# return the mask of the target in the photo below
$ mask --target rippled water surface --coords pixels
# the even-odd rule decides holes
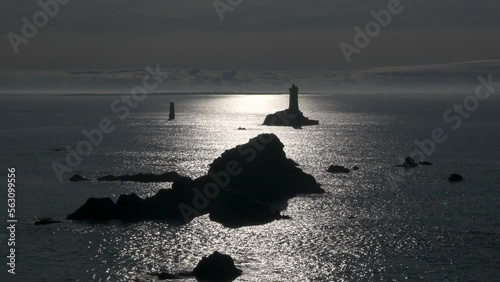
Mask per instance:
[[[463,96],[319,95],[302,95],[300,103],[305,116],[320,120],[321,125],[297,130],[290,128],[271,128],[260,125],[266,114],[287,108],[287,96],[274,95],[182,96],[149,96],[122,121],[110,109],[111,102],[119,96],[0,96],[0,114],[2,179],[6,180],[6,167],[14,165],[17,169],[17,199],[18,209],[16,281],[151,281],[150,272],[191,270],[201,257],[217,250],[231,255],[243,272],[240,281],[500,281],[500,124],[498,116],[499,102],[494,98],[481,105],[459,129],[454,130],[442,120],[443,113],[455,103],[461,103]],[[120,194],[133,192],[143,196],[150,196],[160,189],[170,187],[171,183],[157,184],[87,182],[73,183],[66,180],[73,174],[65,173],[63,183],[58,182],[50,164],[54,161],[64,162],[66,153],[55,149],[75,146],[83,137],[81,130],[95,128],[103,117],[110,117],[117,128],[113,133],[105,135],[103,143],[74,170],[92,178],[108,174],[174,171],[193,177],[203,175],[212,161],[224,151],[264,132],[274,132],[285,145],[287,156],[298,162],[303,170],[315,176],[327,192],[323,195],[305,196],[291,199],[285,213],[292,218],[260,226],[229,229],[208,220],[207,216],[198,217],[191,224],[180,226],[162,222],[122,223],[81,223],[66,221],[59,225],[34,226],[32,222],[41,217],[64,218],[92,196],[117,198]],[[409,172],[394,166],[416,149],[415,141],[429,138],[437,126],[446,132],[448,140],[438,145],[429,159],[435,166],[417,168]],[[361,167],[359,171],[344,175],[332,175],[325,171],[330,164]],[[449,184],[446,176],[457,171],[466,177],[465,183]],[[170,101],[176,101],[177,120],[167,121]],[[1,253],[6,254],[6,243],[2,242]],[[0,200],[5,203],[6,193],[1,193]]]

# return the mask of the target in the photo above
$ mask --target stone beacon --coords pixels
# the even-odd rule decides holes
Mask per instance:
[[[299,107],[298,95],[299,89],[294,83],[290,89],[289,87],[289,106],[287,110],[279,111],[273,114],[269,114],[265,119],[263,125],[274,126],[291,126],[295,128],[301,128],[302,126],[319,125],[319,121],[310,119],[304,116]]]
[[[289,106],[288,110],[292,112],[300,112],[298,102],[298,93],[299,89],[294,83],[290,89],[289,88],[290,93],[289,102]]]
[[[169,116],[169,120],[174,120],[175,118],[175,106],[174,102],[170,102],[170,109]]]

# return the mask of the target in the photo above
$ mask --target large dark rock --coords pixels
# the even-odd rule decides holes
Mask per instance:
[[[342,166],[336,165],[331,165],[327,170],[327,172],[334,173],[350,173],[350,169],[346,168]]]
[[[293,160],[287,158],[280,140],[273,134],[261,134],[247,143],[226,151],[210,165],[207,174],[196,179],[181,177],[174,182],[171,189],[163,189],[158,191],[156,195],[143,199],[134,194],[120,196],[116,204],[109,199],[91,199],[73,214],[69,215],[68,219],[86,220],[103,220],[115,218],[133,220],[149,220],[153,219],[183,221],[188,222],[198,216],[209,213],[211,219],[224,225],[234,227],[267,223],[281,218],[280,209],[276,208],[281,203],[300,194],[325,193],[314,177],[303,172]],[[103,214],[99,215],[100,210]]]
[[[145,183],[158,182],[173,182],[181,177],[177,172],[167,172],[159,175],[151,173],[147,174],[141,173],[133,175],[125,175],[119,176],[109,175],[97,178],[98,181],[122,181],[141,182]]]
[[[201,261],[197,265],[193,271],[193,274],[196,278],[211,281],[230,281],[236,278],[241,275],[242,271],[240,269],[236,268],[233,259],[228,255],[222,254],[217,251],[207,257],[203,257]]]
[[[464,180],[462,176],[459,174],[454,173],[449,176],[449,181],[452,182],[459,182]]]
[[[319,125],[319,121],[310,119],[304,116],[301,111],[293,111],[286,109],[288,110],[279,111],[273,114],[267,115],[262,125],[273,126],[288,126],[295,127],[306,126]]]

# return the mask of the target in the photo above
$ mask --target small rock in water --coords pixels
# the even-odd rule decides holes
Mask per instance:
[[[336,165],[331,165],[328,169],[327,171],[331,173],[349,173],[350,171],[349,169],[342,166]]]
[[[359,169],[359,167],[357,166],[355,166],[351,169],[354,171],[360,170]]]
[[[72,182],[87,181],[88,179],[78,174],[74,174],[76,175],[72,176],[69,180]]]
[[[240,127],[239,126],[238,130],[246,130],[246,128]]]
[[[415,160],[415,159],[411,157],[407,157],[406,159],[405,157],[405,162],[403,164],[404,167],[409,168],[417,167],[418,165],[418,164]]]
[[[45,219],[42,219],[38,221],[35,222],[34,225],[45,225],[52,224],[61,223],[61,221],[53,220],[49,218]]]
[[[451,174],[449,177],[449,181],[452,182],[459,182],[464,180],[462,176],[458,174],[454,173],[455,174]]]
[[[423,161],[418,164],[422,165],[431,166],[433,165],[431,162],[427,161]]]
[[[207,257],[203,257],[193,271],[193,274],[196,278],[205,280],[214,281],[222,281],[233,280],[241,275],[242,271],[240,269],[236,268],[233,259],[228,255],[219,253],[217,251]]]

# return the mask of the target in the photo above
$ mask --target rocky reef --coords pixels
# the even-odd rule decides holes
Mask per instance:
[[[120,196],[116,203],[109,198],[96,199],[91,198],[81,207],[66,218],[76,220],[107,220],[111,219],[134,220],[170,220],[188,222],[200,215],[209,214],[210,219],[226,226],[235,228],[250,225],[264,224],[284,217],[280,213],[287,200],[300,194],[317,194],[325,192],[312,176],[303,172],[293,160],[287,158],[283,148],[285,147],[275,134],[261,134],[248,142],[226,151],[210,164],[206,175],[193,179],[186,177],[179,177],[173,184],[171,189],[160,189],[155,196],[143,199],[134,194]]]

